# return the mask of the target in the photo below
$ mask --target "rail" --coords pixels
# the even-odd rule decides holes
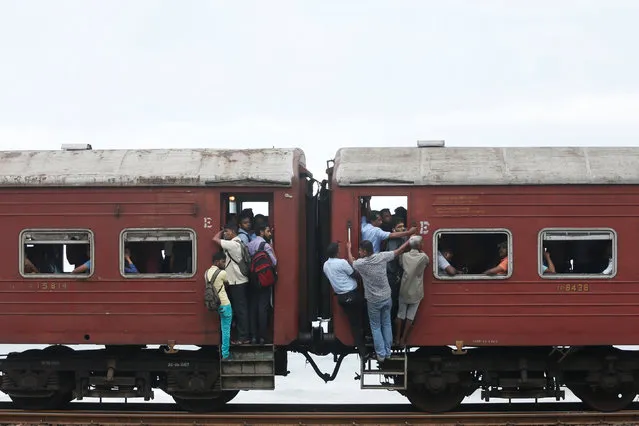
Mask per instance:
[[[509,406],[511,411],[485,411],[491,404],[473,404],[473,408],[482,406],[483,411],[469,411],[441,414],[427,414],[414,411],[407,405],[389,406],[362,405],[352,406],[336,406],[337,410],[325,405],[309,406],[281,405],[259,406],[229,405],[229,410],[225,412],[203,414],[179,412],[164,404],[139,404],[140,408],[151,410],[147,405],[159,405],[155,411],[130,411],[131,407],[119,410],[120,404],[101,405],[101,409],[86,409],[94,404],[72,404],[73,409],[68,411],[43,411],[29,412],[20,410],[0,409],[0,424],[5,425],[11,424],[86,425],[98,426],[130,424],[155,426],[198,425],[272,425],[276,424],[315,425],[368,425],[372,424],[397,425],[449,425],[464,426],[495,425],[635,425],[639,423],[639,409],[614,413],[605,413],[582,411],[567,411],[573,404],[551,404],[561,406],[561,411],[555,411],[542,407],[536,411],[515,411],[515,408],[529,409],[531,404],[515,404]],[[387,407],[391,407],[390,411],[379,411]],[[317,411],[302,411],[313,408]],[[262,407],[265,411],[257,411]]]

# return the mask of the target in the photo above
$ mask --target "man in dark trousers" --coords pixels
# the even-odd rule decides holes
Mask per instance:
[[[366,351],[363,326],[363,299],[357,288],[357,282],[355,278],[358,275],[347,261],[338,257],[339,251],[339,243],[333,242],[327,248],[327,260],[323,266],[323,270],[337,296],[339,305],[341,306],[347,316],[351,329],[355,344],[362,360],[366,359]]]

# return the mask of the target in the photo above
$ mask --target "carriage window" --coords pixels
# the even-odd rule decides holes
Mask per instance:
[[[150,277],[160,275],[184,278],[193,276],[196,269],[196,242],[195,231],[188,229],[157,229],[128,229],[121,232],[120,271],[123,276],[131,278]]]
[[[512,258],[512,236],[510,232],[504,229],[449,229],[436,231],[433,238],[434,250],[433,270],[436,278],[441,279],[463,279],[468,280],[491,279],[508,279],[512,274],[513,263]]]
[[[93,235],[91,231],[85,230],[31,230],[23,230],[20,235],[21,244],[20,263],[20,274],[26,277],[59,276],[85,278],[92,275],[93,271],[92,261],[94,252]]]
[[[539,233],[539,274],[544,278],[565,278],[571,276],[588,276],[588,278],[612,278],[616,273],[616,233],[610,229],[545,229]]]

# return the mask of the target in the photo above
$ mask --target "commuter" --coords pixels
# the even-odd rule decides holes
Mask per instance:
[[[397,207],[394,211],[395,215],[401,218],[404,222],[406,225],[407,219],[407,212],[406,208],[399,206],[401,207]]]
[[[399,307],[397,317],[395,321],[395,343],[405,347],[408,338],[412,329],[416,313],[420,303],[424,296],[424,271],[429,263],[429,257],[421,250],[422,242],[422,236],[412,236],[409,240],[410,251],[399,256],[399,260],[404,272],[401,280],[401,284],[399,294]],[[405,326],[402,333],[402,325]]]
[[[224,229],[217,234],[213,239],[216,244],[220,245],[226,256],[225,269],[229,285],[228,290],[233,307],[237,328],[237,339],[232,342],[234,344],[245,344],[250,343],[249,328],[248,295],[248,277],[242,273],[242,269],[246,269],[244,257],[242,251],[243,243],[236,234],[237,224],[230,223],[224,226]]]
[[[390,287],[391,287],[391,292],[393,304],[391,311],[391,319],[395,319],[398,311],[398,301],[400,285],[400,280],[402,276],[402,269],[399,262],[399,258],[396,258],[387,264],[387,275]],[[404,237],[402,238],[389,238],[387,241],[386,247],[384,251],[393,251],[400,247],[408,238]],[[405,231],[405,225],[403,219],[397,216],[393,216],[393,224],[392,233],[401,233]]]
[[[370,324],[377,360],[381,362],[391,357],[392,327],[390,313],[392,305],[391,292],[386,273],[386,264],[408,249],[408,242],[404,243],[401,247],[392,252],[375,253],[371,241],[364,240],[360,243],[359,252],[360,259],[354,260],[351,251],[351,243],[347,242],[348,256],[349,262],[358,273],[362,276]]]
[[[451,265],[450,262],[453,257],[453,253],[452,249],[448,248],[443,248],[438,251],[437,267],[438,265],[438,274],[442,275],[446,274],[450,276],[454,276],[463,273]]]
[[[613,261],[612,252],[612,247],[607,245],[606,250],[606,256],[608,259],[608,264],[607,266],[601,273],[605,275],[611,275],[613,270],[614,265]]]
[[[357,288],[357,280],[358,274],[347,261],[338,257],[339,251],[339,244],[335,242],[331,242],[327,248],[327,259],[323,266],[323,271],[330,283],[337,297],[338,302],[348,319],[355,345],[362,361],[366,358],[366,350],[363,326],[363,300],[361,295]]]
[[[240,219],[238,231],[238,236],[243,243],[248,246],[249,242],[255,238],[255,234],[252,230],[252,222],[251,217],[245,214],[240,216]]]
[[[85,273],[90,274],[92,264],[90,256],[91,256],[91,252],[90,245],[87,245],[86,253],[86,257],[89,259],[73,270],[72,271],[73,274],[81,274]]]
[[[501,242],[503,243],[498,244],[499,256],[501,260],[499,261],[498,265],[485,271],[484,274],[489,275],[506,275],[508,271],[508,247],[506,242]]]
[[[546,249],[544,247],[544,253],[543,255],[546,263],[542,262],[542,274],[554,274],[556,273],[556,269],[554,264],[551,258],[550,252]]]
[[[264,286],[258,282],[251,282],[251,287],[249,299],[250,335],[252,344],[263,344],[270,340],[267,337],[268,319],[268,312],[271,298],[272,286]],[[249,243],[248,248],[249,253],[252,258],[261,251],[265,252],[268,256],[273,267],[277,266],[277,259],[271,244],[271,231],[269,226],[262,225],[257,230],[257,236]],[[254,281],[259,281],[258,277],[254,276],[250,279]]]
[[[389,208],[384,208],[380,210],[380,214],[382,219],[382,222],[380,226],[382,230],[388,232],[392,232],[393,228],[393,223],[392,216]]]
[[[362,215],[361,226],[361,235],[362,241],[366,240],[372,242],[374,253],[379,253],[381,249],[381,245],[382,241],[392,238],[396,238],[409,237],[418,231],[414,226],[407,231],[401,232],[389,232],[383,231],[380,227],[382,223],[382,219],[380,213],[376,211],[372,211],[367,217]]]
[[[26,257],[24,259],[24,273],[27,274],[36,273],[40,273],[37,267]]]
[[[124,270],[125,274],[129,274],[132,273],[136,274],[140,272],[138,270],[132,261],[131,258],[131,252],[129,247],[125,247],[124,258]]]
[[[221,340],[221,352],[222,360],[230,360],[229,346],[230,344],[230,332],[233,312],[231,304],[225,288],[227,280],[227,274],[225,270],[226,260],[226,256],[224,252],[216,252],[212,258],[212,265],[205,273],[205,282],[212,284],[214,293],[216,292],[220,300],[220,304],[218,308],[218,313],[220,318]]]

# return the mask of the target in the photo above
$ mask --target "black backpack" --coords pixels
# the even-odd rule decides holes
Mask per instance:
[[[208,279],[208,269],[205,275],[205,279],[206,283],[205,286],[204,301],[206,308],[210,311],[218,311],[219,306],[221,305],[221,301],[219,295],[221,290],[216,291],[213,284],[222,270],[218,268],[214,273],[211,280]]]

